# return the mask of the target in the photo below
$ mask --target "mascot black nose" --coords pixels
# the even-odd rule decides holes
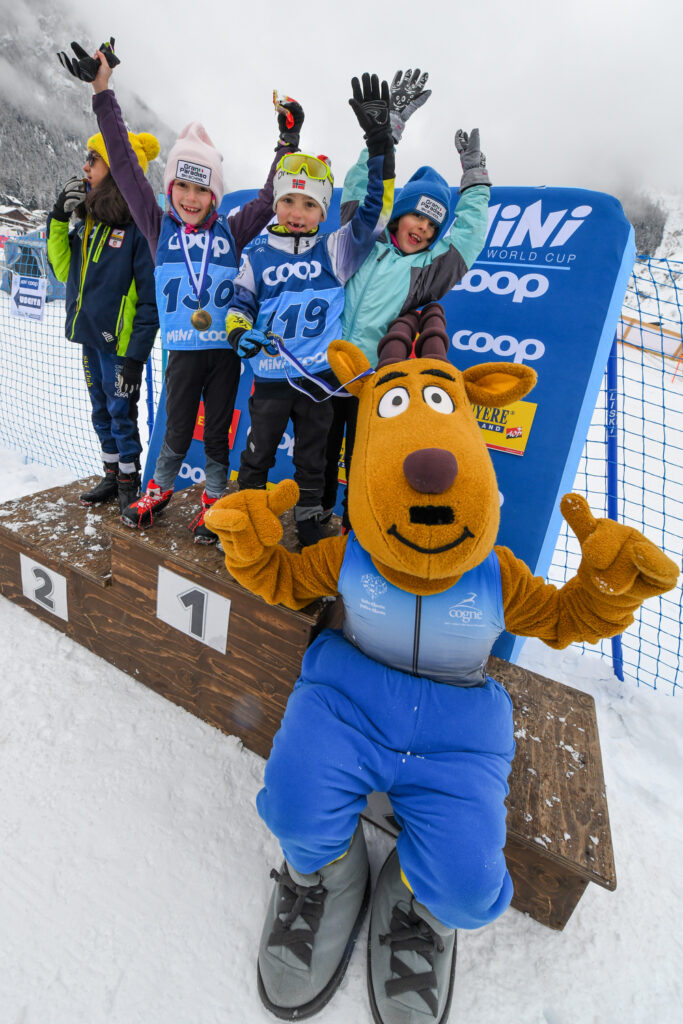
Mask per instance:
[[[443,449],[433,448],[429,448],[411,452],[405,459],[403,465],[404,475],[413,489],[421,493],[438,494],[444,493],[453,483],[458,473],[458,463],[452,452]]]

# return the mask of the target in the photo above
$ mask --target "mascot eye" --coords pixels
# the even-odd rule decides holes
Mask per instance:
[[[394,387],[385,393],[380,400],[378,406],[378,413],[380,417],[385,418],[394,417],[404,412],[408,407],[410,403],[410,399],[409,392],[403,387]]]
[[[423,396],[426,403],[431,408],[436,411],[444,414],[448,414],[454,411],[454,403],[450,395],[443,389],[433,385],[423,388]]]

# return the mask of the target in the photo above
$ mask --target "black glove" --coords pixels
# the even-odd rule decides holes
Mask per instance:
[[[298,150],[301,130],[305,116],[303,108],[297,101],[290,97],[280,98],[274,92],[274,104],[277,114],[279,137],[277,149],[284,145],[289,145],[294,150]]]
[[[84,201],[86,194],[86,183],[84,179],[74,176],[67,181],[56,200],[51,214],[56,221],[68,222],[74,210]]]
[[[120,392],[124,395],[132,397],[140,391],[142,376],[145,363],[128,356],[125,356],[121,369],[117,375],[117,382]]]
[[[377,75],[362,74],[362,90],[358,78],[352,78],[353,99],[348,100],[363,130],[370,158],[386,151],[387,144],[391,145],[390,102],[389,88],[387,81],[382,81],[381,86]]]
[[[71,47],[76,55],[76,59],[70,57],[63,51],[58,52],[57,56],[61,63],[72,76],[78,79],[89,83],[94,81],[100,66],[100,60],[91,56],[76,42],[72,42]],[[111,36],[109,42],[102,43],[99,48],[105,55],[110,68],[114,68],[120,63],[120,59],[115,55],[114,50],[115,39]]]
[[[397,145],[400,140],[406,122],[414,112],[424,104],[431,94],[431,90],[425,89],[428,76],[427,72],[421,73],[419,69],[409,69],[405,73],[400,70],[396,72],[390,88],[390,117],[393,141]]]

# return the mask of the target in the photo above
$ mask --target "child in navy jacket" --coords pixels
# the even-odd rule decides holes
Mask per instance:
[[[47,254],[57,279],[66,282],[66,337],[82,346],[82,363],[92,409],[92,423],[100,443],[105,474],[99,482],[81,495],[81,503],[88,506],[118,499],[121,511],[139,496],[141,444],[136,416],[142,370],[155,340],[159,324],[155,298],[154,267],[145,238],[133,222],[132,215],[111,174],[108,155],[101,133],[89,138],[82,177],[71,177],[58,197],[47,223]],[[128,133],[128,141],[142,176],[159,151],[158,139],[147,133]],[[69,228],[73,213],[76,224]]]
[[[326,440],[332,418],[332,406],[318,386],[304,376],[309,370],[333,388],[338,385],[325,356],[329,342],[340,336],[345,284],[365,259],[387,223],[393,200],[394,168],[387,83],[365,73],[362,90],[357,78],[353,80],[354,97],[350,102],[364,131],[368,147],[368,180],[364,200],[341,230],[326,234],[318,233],[319,224],[326,218],[332,196],[333,176],[325,160],[302,153],[286,156],[279,162],[274,184],[273,208],[278,222],[269,229],[268,243],[254,247],[243,259],[227,319],[228,338],[240,355],[250,358],[256,381],[250,403],[251,428],[238,472],[238,487],[263,489],[289,418],[294,425],[294,476],[301,493],[293,513],[301,546],[320,540]],[[293,368],[281,351],[272,356],[272,335],[277,336],[299,364]]]

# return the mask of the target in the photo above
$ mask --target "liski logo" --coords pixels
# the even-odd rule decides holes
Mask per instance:
[[[467,597],[450,608],[448,614],[451,621],[455,624],[468,626],[473,625],[477,626],[482,624],[480,620],[483,618],[483,612],[475,606],[475,602],[477,597],[477,593],[471,592]]]
[[[382,577],[374,574],[364,574],[361,578],[361,583],[364,589],[374,601],[388,590],[387,583]]]
[[[582,225],[592,212],[592,206],[580,205],[571,210],[563,209],[549,212],[544,220],[541,199],[523,208],[515,204],[506,205],[498,204],[489,208],[489,227],[486,244],[493,246],[527,246],[532,249],[563,246]]]

